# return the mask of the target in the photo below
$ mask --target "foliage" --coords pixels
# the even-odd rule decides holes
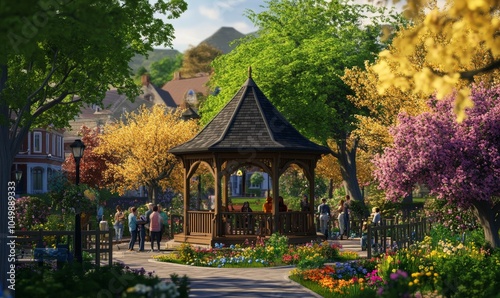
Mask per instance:
[[[78,134],[85,145],[84,153],[80,161],[80,183],[86,184],[94,188],[104,188],[112,181],[103,175],[107,171],[109,163],[115,163],[116,161],[108,154],[98,154],[95,152],[100,143],[101,127],[96,127],[92,129],[86,126],[82,126]],[[69,180],[75,181],[76,177],[76,164],[72,152],[65,160],[62,166],[64,172]]]
[[[288,197],[298,197],[307,191],[308,187],[308,181],[297,168],[293,167],[289,167],[280,177],[279,181],[279,185],[280,195]]]
[[[16,274],[18,278],[16,285],[16,294],[22,297],[72,297],[76,295],[83,297],[99,296],[120,297],[188,297],[189,289],[189,281],[186,276],[180,278],[177,276],[172,276],[172,283],[162,281],[152,272],[147,272],[143,269],[138,270],[132,269],[121,264],[116,263],[112,266],[106,266],[83,268],[77,263],[69,263],[61,269],[55,269],[47,266],[41,267],[37,265],[25,265],[21,267],[16,267]],[[112,283],[119,286],[111,286]],[[151,296],[145,296],[149,292]]]
[[[174,76],[174,72],[180,68],[182,64],[183,55],[179,54],[175,57],[166,56],[160,60],[152,63],[150,69],[151,82],[155,85],[161,87],[166,83],[171,80],[172,80]]]
[[[410,247],[386,254],[378,258],[357,260],[352,262],[338,262],[312,269],[294,269],[290,278],[326,297],[463,297],[496,297],[500,279],[500,251],[480,248],[471,242],[464,244],[457,242],[453,237],[453,242],[446,239],[433,239],[426,237],[422,242],[415,244]]]
[[[105,173],[105,177],[112,177],[113,183],[112,188],[122,194],[127,190],[133,190],[144,184],[148,189],[148,196],[154,202],[158,199],[156,195],[160,190],[169,188],[181,192],[183,177],[179,162],[173,154],[169,153],[170,149],[187,141],[194,136],[198,128],[196,123],[192,120],[184,121],[181,117],[183,110],[169,111],[160,106],[154,106],[151,111],[143,106],[137,113],[129,113],[116,124],[109,124],[104,128],[105,133],[101,135],[101,145],[95,150],[99,154],[111,155],[117,163],[108,164],[108,169]],[[124,140],[128,141],[124,147]]]
[[[382,93],[387,87],[392,86],[415,93],[421,92],[427,95],[437,92],[437,98],[440,99],[449,94],[461,83],[454,106],[460,120],[464,119],[466,109],[472,106],[473,102],[469,96],[469,86],[465,84],[473,80],[478,76],[495,71],[492,75],[492,79],[498,83],[498,70],[500,66],[500,53],[497,32],[500,20],[498,12],[498,1],[494,0],[477,1],[473,0],[464,1],[446,1],[447,5],[438,8],[437,1],[431,1],[435,4],[424,11],[427,1],[410,1],[406,13],[414,20],[414,25],[407,29],[402,31],[400,35],[394,39],[392,45],[396,51],[381,51],[375,70],[380,78],[379,88]],[[426,65],[420,68],[414,67],[411,55],[416,53],[422,55],[426,61]],[[472,44],[465,51],[463,47],[464,44]],[[393,67],[398,68],[397,72],[392,71]]]
[[[210,64],[218,56],[222,55],[223,52],[207,43],[203,42],[197,46],[191,47],[185,51],[182,61],[182,66],[180,70],[182,77],[190,78],[195,76],[200,73],[212,73],[212,68]]]
[[[394,138],[394,145],[386,149],[383,155],[375,160],[376,168],[375,175],[388,197],[394,199],[409,194],[416,183],[425,185],[440,199],[444,199],[464,209],[473,208],[484,229],[486,238],[493,246],[500,246],[498,219],[500,203],[494,198],[500,194],[499,172],[500,166],[500,154],[497,145],[500,139],[500,105],[498,99],[500,95],[500,86],[489,88],[479,85],[474,85],[471,94],[475,104],[474,108],[467,111],[468,118],[461,123],[454,122],[453,104],[454,96],[449,97],[445,100],[438,101],[434,98],[428,101],[432,111],[413,117],[403,114],[399,118],[400,124],[392,131]]]
[[[477,229],[480,225],[477,218],[474,214],[471,209],[465,209],[452,205],[451,203],[444,200],[440,200],[433,198],[428,198],[425,203],[425,209],[426,217],[431,218],[433,221],[442,225],[451,233],[456,235],[460,235],[465,231]]]
[[[251,175],[250,180],[251,184],[254,185],[259,185],[259,186],[263,183],[264,179],[263,175],[259,172],[255,172]]]
[[[356,126],[356,115],[364,112],[345,98],[351,91],[340,79],[345,69],[355,66],[363,67],[365,60],[374,61],[374,55],[384,47],[378,40],[381,31],[381,24],[392,23],[396,18],[387,15],[385,8],[378,8],[368,5],[361,5],[348,1],[302,0],[272,0],[267,2],[267,10],[258,14],[249,12],[249,17],[260,30],[258,36],[250,36],[244,40],[232,51],[215,59],[212,65],[215,71],[209,83],[213,87],[220,86],[222,91],[216,96],[210,96],[200,108],[203,124],[211,120],[239,89],[246,76],[245,71],[250,64],[253,70],[252,76],[262,91],[291,124],[306,136],[325,144],[331,139],[335,141],[331,149],[341,165],[341,173],[355,199],[362,199],[356,178],[355,165],[356,140],[347,147],[347,140],[351,132]],[[366,15],[370,15],[370,22],[364,23]]]
[[[22,197],[16,200],[16,212],[15,210],[16,218],[16,224],[19,230],[32,230],[35,225],[39,224],[43,224],[47,222],[47,218],[51,211],[51,207],[46,197],[29,196],[27,197]]]

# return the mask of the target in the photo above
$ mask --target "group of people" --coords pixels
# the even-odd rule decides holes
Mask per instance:
[[[138,217],[137,211],[137,207],[131,207],[129,216],[128,217],[128,224],[131,237],[128,248],[129,251],[134,251],[134,246],[139,236],[139,251],[145,251],[144,247],[146,239],[146,235],[149,234],[151,245],[151,251],[154,252],[154,243],[157,243],[157,249],[160,250],[160,245],[162,238],[162,236],[168,224],[168,215],[162,210],[161,205],[155,205],[151,203],[147,204],[148,208],[145,214]],[[115,215],[115,220],[121,217],[120,213],[124,214],[117,205],[117,212]]]
[[[350,236],[350,219],[351,199],[349,195],[345,195],[345,200],[341,199],[336,209],[337,214],[338,226],[340,233],[340,240],[344,240],[344,235],[348,240]],[[326,199],[322,199],[322,203],[318,207],[317,211],[319,215],[320,228],[320,232],[324,233],[324,234],[327,239],[329,234],[328,227],[328,222],[330,221],[330,217],[332,213],[329,206],[326,202]],[[380,225],[381,219],[380,210],[378,207],[374,208],[373,212],[372,225]],[[364,230],[367,229],[367,223],[365,223],[362,229]]]

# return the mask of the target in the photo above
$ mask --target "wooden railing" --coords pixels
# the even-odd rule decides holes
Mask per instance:
[[[366,238],[367,248],[367,257],[371,258],[373,254],[379,254],[387,252],[388,249],[399,249],[408,247],[415,242],[422,241],[427,234],[429,233],[431,226],[427,218],[415,218],[406,223],[393,224],[389,221],[385,221],[382,226],[368,226]]]
[[[271,213],[257,212],[225,212],[221,213],[223,225],[223,235],[252,235],[271,236],[274,230],[274,218]],[[307,235],[313,224],[313,215],[306,212],[292,211],[290,212],[282,212],[277,215],[278,219],[278,226],[276,227],[276,231],[283,235]]]
[[[59,249],[65,249],[68,253],[72,250],[74,250],[72,239],[74,238],[74,231],[27,231],[15,230],[16,240],[16,257],[18,260],[41,261],[34,258],[35,256],[35,249],[50,248]],[[110,266],[112,263],[112,251],[113,229],[108,230],[110,231],[89,230],[91,231],[82,230],[82,251],[94,254],[94,261],[97,266],[100,266],[101,259],[107,260]],[[53,242],[55,247],[46,247],[46,242]],[[72,260],[72,256],[68,255],[67,261]]]
[[[217,218],[213,212],[205,211],[188,211],[188,221],[186,233],[190,235],[252,235],[271,236],[274,230],[274,218],[271,213],[257,212],[221,212]],[[314,215],[306,212],[294,211],[282,212],[277,215],[278,219],[278,225],[275,230],[283,235],[306,235],[311,233],[314,228]],[[215,227],[220,228],[217,232]],[[216,221],[221,224],[216,225]]]
[[[214,226],[213,222],[215,217],[214,213],[205,211],[188,211],[188,219],[187,234],[203,234],[212,235],[214,230]]]

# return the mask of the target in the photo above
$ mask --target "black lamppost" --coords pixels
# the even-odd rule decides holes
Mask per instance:
[[[81,210],[78,210],[78,206],[76,206],[75,223],[74,247],[75,253],[75,258],[80,264],[82,261],[82,248],[81,225]],[[80,161],[83,155],[85,147],[84,143],[79,139],[77,139],[70,145],[74,158],[76,166],[76,177],[75,181],[76,185],[79,185],[80,175]]]
[[[19,184],[22,178],[22,176],[23,172],[20,170],[16,170],[15,172],[16,186],[16,190],[18,190]]]

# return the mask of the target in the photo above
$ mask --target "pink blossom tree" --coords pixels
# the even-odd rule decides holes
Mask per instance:
[[[394,145],[385,149],[383,154],[374,160],[377,169],[374,174],[380,185],[385,191],[388,199],[396,200],[409,194],[416,183],[425,184],[438,199],[442,199],[462,208],[472,208],[484,229],[485,239],[494,247],[500,247],[499,227],[500,223],[500,85],[492,88],[487,88],[482,85],[474,85],[471,92],[474,108],[467,110],[467,119],[458,124],[454,110],[454,95],[443,101],[429,100],[432,111],[413,117],[403,114],[399,116],[399,123],[391,132],[394,138]]]

